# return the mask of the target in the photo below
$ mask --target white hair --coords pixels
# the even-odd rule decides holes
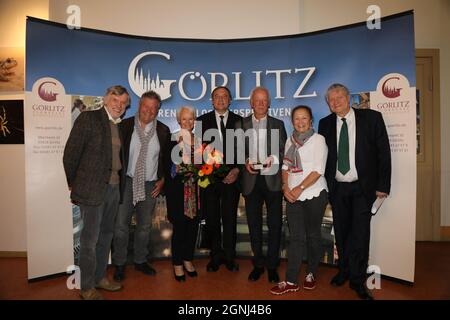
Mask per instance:
[[[192,113],[194,117],[195,120],[196,116],[196,111],[194,107],[190,106],[182,106],[177,110],[176,114],[176,118],[178,123],[180,122],[180,118],[181,114],[184,110],[188,111]]]

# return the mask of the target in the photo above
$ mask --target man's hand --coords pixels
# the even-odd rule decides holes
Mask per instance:
[[[154,198],[158,197],[164,185],[164,181],[165,180],[161,179],[157,181],[156,180],[154,188],[151,193],[152,198]]]
[[[273,156],[270,156],[264,161],[263,165],[264,163],[264,168],[267,169],[269,169],[272,165],[274,163],[274,159]]]
[[[247,161],[245,165],[247,171],[251,174],[258,174],[258,171],[255,171],[253,165],[250,161]]]
[[[380,198],[384,198],[388,197],[388,194],[384,192],[376,191],[376,196]]]
[[[231,184],[235,182],[237,180],[239,173],[239,169],[237,168],[233,168],[227,175],[223,180],[223,183],[227,184]]]

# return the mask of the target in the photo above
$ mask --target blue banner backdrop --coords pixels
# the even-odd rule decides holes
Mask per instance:
[[[365,22],[318,32],[296,35],[255,39],[221,40],[164,39],[132,36],[87,29],[71,30],[64,25],[32,18],[27,19],[26,67],[26,91],[31,92],[35,82],[44,77],[57,79],[64,87],[67,95],[72,96],[72,103],[78,99],[97,105],[108,86],[119,84],[127,87],[132,96],[132,105],[124,117],[131,117],[136,113],[139,96],[148,89],[153,89],[162,95],[163,102],[159,118],[173,130],[177,129],[175,113],[181,105],[191,105],[201,114],[211,110],[210,92],[218,85],[227,85],[233,94],[232,110],[244,116],[250,114],[249,99],[251,90],[258,85],[267,87],[271,93],[271,115],[284,120],[289,134],[292,129],[289,117],[291,108],[302,103],[312,107],[316,129],[319,119],[330,113],[324,98],[328,85],[336,82],[343,83],[354,93],[375,91],[379,80],[388,73],[399,73],[406,77],[411,87],[415,87],[415,57],[413,12],[406,12],[381,19],[381,30],[368,30]],[[170,255],[170,226],[165,217],[164,199],[160,199],[153,221],[151,247],[152,257],[166,257]],[[245,216],[241,200],[238,216],[238,255],[251,256]],[[331,231],[332,219],[326,213],[323,225],[324,263],[334,263],[334,238]],[[74,252],[78,251],[76,238],[79,231],[79,211],[74,207]],[[287,238],[284,234],[282,244],[284,257]]]
[[[27,22],[27,48],[26,59],[27,67],[26,90],[30,92],[34,82],[41,77],[54,77],[64,85],[67,94],[76,95],[102,96],[108,86],[119,84],[126,86],[133,94],[133,104],[124,117],[131,117],[137,111],[137,101],[144,88],[152,88],[163,96],[161,115],[172,130],[177,127],[173,111],[183,105],[192,105],[201,112],[211,109],[210,92],[216,86],[226,84],[230,89],[234,98],[231,109],[243,115],[249,115],[249,94],[256,85],[266,86],[271,92],[271,115],[285,120],[290,129],[289,117],[291,108],[299,104],[307,104],[313,109],[316,127],[319,119],[330,113],[323,97],[330,83],[339,82],[347,85],[352,92],[366,92],[375,89],[379,79],[390,72],[402,73],[409,81],[411,86],[415,86],[415,59],[413,17],[412,11],[382,19],[381,29],[369,30],[364,23],[314,33],[280,37],[237,40],[188,40],[135,37],[84,29],[71,31],[66,26],[29,18]]]

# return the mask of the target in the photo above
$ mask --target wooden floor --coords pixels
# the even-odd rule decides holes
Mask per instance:
[[[268,292],[272,285],[267,280],[267,272],[258,282],[248,282],[247,277],[252,268],[251,261],[247,259],[239,259],[240,271],[235,273],[230,272],[223,266],[215,273],[206,272],[207,259],[201,259],[194,262],[200,275],[196,278],[187,278],[186,282],[180,283],[174,280],[171,262],[167,260],[154,262],[153,265],[157,271],[157,275],[152,277],[136,272],[132,266],[128,267],[123,290],[115,293],[103,292],[105,298],[112,300],[120,299],[137,300],[157,299],[170,300],[333,300],[352,300],[357,299],[356,294],[346,285],[337,289],[329,285],[329,281],[336,272],[335,267],[321,266],[318,273],[317,288],[311,291],[302,290],[281,296],[274,296]],[[381,279],[381,289],[372,291],[375,299],[381,300],[450,299],[450,242],[433,243],[429,242],[416,243],[416,261],[415,282],[412,286],[385,279]],[[27,279],[27,267],[25,258],[0,258],[0,299],[18,299],[32,300],[39,299],[52,300],[56,299],[71,300],[79,300],[78,290],[69,290],[66,285],[67,276],[61,276],[29,283]],[[286,268],[286,261],[282,261],[279,271],[283,279]],[[113,268],[108,268],[108,274],[112,276]],[[301,280],[304,276],[304,269],[302,269]]]

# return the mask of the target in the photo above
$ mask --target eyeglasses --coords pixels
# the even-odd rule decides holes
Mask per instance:
[[[229,100],[229,96],[227,95],[214,95],[213,98],[215,100]]]

